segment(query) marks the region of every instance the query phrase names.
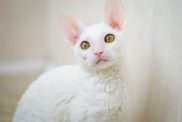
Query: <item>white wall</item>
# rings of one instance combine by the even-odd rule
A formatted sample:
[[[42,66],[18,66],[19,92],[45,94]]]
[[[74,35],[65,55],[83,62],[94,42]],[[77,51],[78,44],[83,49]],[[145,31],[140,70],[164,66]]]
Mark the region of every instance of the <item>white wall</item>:
[[[134,89],[135,97],[136,97],[135,102],[139,110],[140,107],[142,117],[137,116],[139,121],[150,122],[182,122],[182,96],[181,92],[182,86],[182,63],[182,13],[181,15],[182,7],[182,0],[136,0],[138,1],[130,0],[125,0],[125,7],[127,12],[128,20],[127,28],[126,32],[128,44],[129,59],[128,60],[132,70],[133,75],[131,79],[132,79]],[[142,103],[143,100],[147,103]]]
[[[167,1],[163,0],[159,1],[155,0],[154,3],[158,5],[153,6],[154,12],[154,18],[156,18],[153,23],[156,23],[154,27],[154,36],[153,40],[154,40],[152,51],[154,55],[153,65],[154,65],[152,72],[152,82],[150,86],[151,91],[149,101],[149,114],[149,118],[148,118],[150,122],[156,121],[169,122],[178,122],[182,121],[182,93],[181,95],[182,82],[181,77],[182,79],[182,22],[182,16],[181,12],[182,8],[182,0]]]

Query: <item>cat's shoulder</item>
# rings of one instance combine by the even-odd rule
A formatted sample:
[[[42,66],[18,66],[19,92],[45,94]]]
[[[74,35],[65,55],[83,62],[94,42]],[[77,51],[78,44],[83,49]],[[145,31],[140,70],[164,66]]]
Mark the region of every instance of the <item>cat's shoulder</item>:
[[[83,74],[83,72],[80,67],[79,65],[63,65],[65,66],[60,66],[49,70],[44,73],[41,75],[40,76],[37,80],[48,79],[54,80],[58,79],[63,80],[74,78],[74,77],[79,76]]]

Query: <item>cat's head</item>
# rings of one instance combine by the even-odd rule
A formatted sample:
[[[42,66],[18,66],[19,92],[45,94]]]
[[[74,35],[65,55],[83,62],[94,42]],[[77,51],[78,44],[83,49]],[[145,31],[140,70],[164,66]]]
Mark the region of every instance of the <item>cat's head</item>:
[[[123,38],[122,34],[123,28],[123,14],[120,2],[116,0],[107,0],[106,6],[105,9],[105,20],[101,23],[92,26],[86,27],[81,24],[76,18],[67,13],[62,14],[61,17],[61,22],[64,28],[65,34],[68,40],[71,44],[73,48],[75,54],[82,63],[86,67],[98,70],[99,69],[103,69],[108,67],[112,65],[117,62],[120,55],[120,46],[123,42]]]

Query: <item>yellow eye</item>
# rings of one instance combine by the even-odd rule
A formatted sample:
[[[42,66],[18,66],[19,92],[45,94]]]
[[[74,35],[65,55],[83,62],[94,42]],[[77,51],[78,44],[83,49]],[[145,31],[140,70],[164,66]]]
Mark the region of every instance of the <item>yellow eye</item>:
[[[85,41],[83,41],[80,45],[81,49],[85,50],[89,48],[90,46],[89,42]]]
[[[108,34],[104,37],[106,38],[104,39],[106,43],[110,43],[114,41],[115,38],[113,34]]]

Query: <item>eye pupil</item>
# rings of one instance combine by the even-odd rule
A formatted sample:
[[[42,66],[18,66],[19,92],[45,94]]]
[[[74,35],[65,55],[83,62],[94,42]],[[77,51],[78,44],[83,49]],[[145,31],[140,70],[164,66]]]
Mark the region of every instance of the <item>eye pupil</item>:
[[[90,46],[89,42],[85,41],[83,41],[80,45],[81,49],[85,50],[89,48]]]
[[[110,43],[114,41],[115,38],[113,34],[107,34],[105,37],[105,41],[106,43]]]

